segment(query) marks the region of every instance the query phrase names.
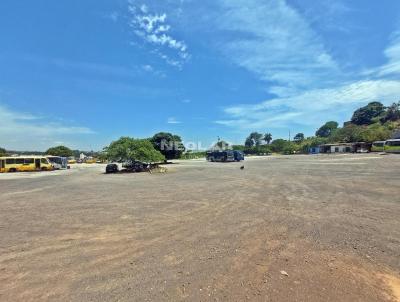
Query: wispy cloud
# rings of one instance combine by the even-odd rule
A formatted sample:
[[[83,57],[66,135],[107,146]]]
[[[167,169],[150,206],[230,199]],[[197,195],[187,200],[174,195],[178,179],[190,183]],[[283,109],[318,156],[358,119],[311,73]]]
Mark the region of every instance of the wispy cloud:
[[[170,117],[167,119],[167,123],[170,124],[179,124],[182,122],[178,121],[175,117]]]
[[[258,0],[218,0],[227,9],[218,23],[219,28],[235,32],[235,37],[240,33],[240,39],[234,38],[227,41],[224,51],[237,64],[252,72],[267,83],[269,92],[277,96],[252,105],[243,105],[231,106],[224,109],[226,119],[219,119],[216,123],[230,127],[247,131],[253,129],[279,129],[291,127],[314,129],[327,120],[334,119],[341,121],[349,118],[353,110],[371,101],[380,101],[387,104],[396,101],[400,95],[400,80],[394,76],[400,74],[400,32],[396,31],[391,37],[389,46],[383,51],[388,62],[366,73],[354,71],[350,74],[345,74],[326,49],[316,33],[312,29],[307,20],[283,0],[262,1]],[[331,9],[346,11],[346,7],[339,6]]]
[[[0,141],[3,147],[10,149],[23,149],[30,150],[38,148],[44,150],[57,142],[62,141],[66,138],[70,139],[78,136],[94,134],[94,131],[87,127],[69,126],[58,122],[48,121],[42,117],[33,115],[29,113],[16,112],[6,107],[0,105]]]
[[[384,53],[385,55],[388,60],[387,64],[384,65],[378,68],[378,75],[381,76],[391,75],[396,74],[400,74],[400,30],[395,32],[394,32],[391,37],[391,41],[389,46],[385,49]]]
[[[233,33],[234,38],[230,35],[224,35],[230,38],[219,48],[238,65],[258,75],[260,79],[275,87],[275,92],[279,91],[286,94],[288,90],[296,91],[303,88],[320,88],[330,83],[341,74],[337,64],[304,18],[283,0],[264,1],[260,0],[218,0],[222,8],[220,18],[216,21],[217,29]]]
[[[306,20],[314,27],[318,27],[324,31],[337,32],[348,34],[362,28],[353,24],[353,18],[349,15],[355,11],[350,5],[350,1],[338,0],[333,1],[331,0],[320,0],[318,1],[301,1],[297,3],[303,13]]]
[[[254,105],[243,105],[228,107],[224,111],[229,118],[222,120],[216,121],[216,123],[245,130],[252,129],[275,129],[295,124],[299,126],[317,126],[329,119],[342,119],[343,114],[351,114],[351,111],[360,106],[369,102],[379,100],[385,103],[389,103],[395,101],[395,96],[400,96],[400,82],[391,80],[367,80],[346,84],[339,87],[324,89],[319,89],[307,91],[295,96],[271,99]]]
[[[151,13],[149,8],[146,4],[137,5],[135,1],[131,0],[128,7],[130,15],[130,19],[129,24],[136,36],[140,38],[145,42],[155,47],[156,48],[151,51],[159,56],[169,64],[174,66],[181,67],[189,58],[188,48],[185,42],[174,38],[171,33],[171,26],[167,21],[167,13]]]

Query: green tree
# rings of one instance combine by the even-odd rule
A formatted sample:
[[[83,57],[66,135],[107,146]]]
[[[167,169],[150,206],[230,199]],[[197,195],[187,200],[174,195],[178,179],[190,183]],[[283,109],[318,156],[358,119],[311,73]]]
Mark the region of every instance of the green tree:
[[[294,138],[293,140],[297,143],[299,143],[303,141],[304,139],[305,138],[303,133],[297,133],[294,137]]]
[[[366,127],[362,127],[361,134],[360,133],[361,139],[362,141],[366,142],[383,141],[388,139],[391,137],[392,131],[385,125],[386,126],[379,124],[381,123],[376,123]]]
[[[50,148],[49,148],[45,153],[49,155],[65,157],[69,157],[73,155],[73,151],[67,147],[63,146],[58,146]]]
[[[335,121],[330,121],[328,122],[327,122],[316,131],[316,136],[323,137],[329,137],[338,127],[338,123]]]
[[[253,140],[249,137],[247,137],[245,141],[245,147],[248,147],[249,148],[253,146],[254,144]]]
[[[0,156],[6,156],[7,154],[7,153],[6,149],[0,147]]]
[[[263,135],[257,132],[253,132],[246,138],[245,145],[248,147],[258,146],[261,145],[261,141],[263,137]]]
[[[243,151],[244,151],[246,147],[243,145],[232,145],[232,150]]]
[[[310,148],[319,146],[320,145],[327,143],[328,138],[318,137],[311,137],[302,141],[300,145],[300,151],[303,153],[309,153]]]
[[[359,142],[363,140],[362,137],[363,128],[359,126],[352,124],[351,124],[341,128],[340,128],[333,132],[331,136],[329,137],[329,141],[333,143],[338,142],[349,142],[347,143],[354,142]]]
[[[271,144],[270,143],[272,140],[272,134],[270,133],[266,133],[264,136],[264,141],[268,142],[267,143],[267,144]]]
[[[283,150],[288,146],[289,141],[282,139],[274,139],[270,145],[272,151],[275,152],[279,153],[284,151]]]
[[[128,161],[138,161],[148,163],[160,162],[166,159],[163,154],[154,148],[153,144],[149,140],[145,139],[136,139],[128,137],[121,137],[120,139],[111,143],[108,147],[104,148],[104,151],[108,160],[113,161],[123,162]]]
[[[226,150],[230,148],[228,147],[230,147],[228,143],[223,140],[219,140],[218,142],[214,144],[214,146],[210,149],[217,150]]]
[[[150,140],[156,150],[160,151],[164,155],[166,159],[175,159],[180,158],[182,154],[185,150],[180,136],[176,135],[166,132],[161,132],[154,135]]]
[[[356,125],[369,125],[375,122],[384,116],[385,112],[385,108],[383,104],[379,102],[370,102],[369,104],[356,110],[353,114],[352,119],[351,117],[351,122]]]
[[[398,103],[394,103],[388,107],[387,108],[384,116],[381,120],[381,122],[386,123],[384,122],[391,121],[395,121],[400,120],[400,100]]]
[[[273,141],[272,142],[269,146],[273,152],[287,154],[292,154],[299,151],[301,149],[299,145],[295,143],[291,142],[287,140],[281,139],[277,139]]]

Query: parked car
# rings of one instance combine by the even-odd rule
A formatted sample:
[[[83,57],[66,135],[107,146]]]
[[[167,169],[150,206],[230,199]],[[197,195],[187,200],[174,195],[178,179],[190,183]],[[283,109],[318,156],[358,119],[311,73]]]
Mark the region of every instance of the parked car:
[[[207,160],[213,162],[231,162],[235,161],[235,159],[234,152],[231,150],[227,150],[225,151],[211,151],[207,152],[206,157]]]
[[[147,171],[149,168],[149,164],[138,161],[130,161],[132,162],[127,162],[122,165],[127,171],[132,172],[140,172]]]
[[[113,163],[109,164],[107,164],[106,169],[106,173],[108,174],[112,173],[116,173],[119,172],[119,169],[117,164]]]
[[[234,152],[234,157],[235,161],[241,162],[240,161],[244,160],[244,153],[240,151],[236,150],[232,151]]]

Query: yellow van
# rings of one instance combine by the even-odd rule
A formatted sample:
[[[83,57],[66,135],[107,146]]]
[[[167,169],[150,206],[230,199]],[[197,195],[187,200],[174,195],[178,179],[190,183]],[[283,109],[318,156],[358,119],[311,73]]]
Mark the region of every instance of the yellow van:
[[[28,156],[24,157],[0,157],[0,173],[11,172],[39,171],[48,171],[53,170],[53,166],[46,157],[34,156]]]

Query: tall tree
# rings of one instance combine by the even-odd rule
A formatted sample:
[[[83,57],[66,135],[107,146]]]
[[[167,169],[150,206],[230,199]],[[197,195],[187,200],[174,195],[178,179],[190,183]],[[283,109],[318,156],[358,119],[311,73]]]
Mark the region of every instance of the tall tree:
[[[323,137],[329,137],[333,132],[335,130],[338,128],[338,123],[335,121],[330,121],[328,122],[327,122],[316,131],[316,136]]]
[[[46,152],[46,154],[56,156],[65,157],[69,157],[73,155],[73,151],[67,147],[63,146],[57,146],[55,147],[49,148]]]
[[[247,137],[245,141],[245,146],[248,147],[253,147],[254,144],[253,140],[249,137]]]
[[[120,139],[111,143],[108,147],[104,148],[104,151],[108,160],[113,161],[123,162],[130,161],[138,161],[147,163],[151,163],[163,161],[165,159],[164,155],[154,148],[152,143],[148,140],[144,139],[136,139],[128,137],[121,137]]]
[[[264,136],[264,141],[268,142],[267,143],[267,144],[271,144],[270,143],[272,140],[272,134],[270,133],[266,133]]]
[[[304,139],[305,138],[303,133],[297,133],[294,137],[294,139],[293,140],[298,143],[303,141]]]
[[[261,145],[261,140],[262,142],[263,135],[257,132],[253,132],[246,138],[245,145],[248,147],[258,146]]]
[[[180,158],[185,149],[183,145],[181,137],[167,132],[159,132],[153,136],[150,140],[156,150],[160,151],[164,155],[166,159],[173,159]]]
[[[353,114],[352,119],[351,117],[351,122],[356,125],[369,125],[375,122],[375,119],[377,119],[381,117],[385,114],[385,108],[383,104],[379,102],[370,102],[369,104],[356,110]]]
[[[381,120],[382,122],[391,121],[395,121],[400,120],[400,100],[398,103],[394,103],[388,107],[387,108],[384,118]]]

